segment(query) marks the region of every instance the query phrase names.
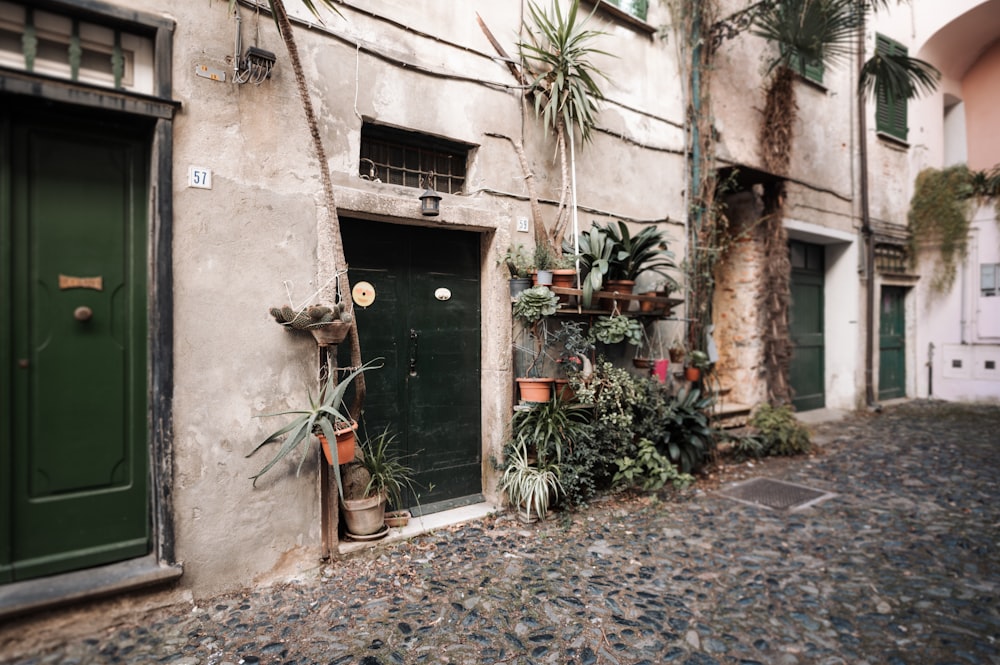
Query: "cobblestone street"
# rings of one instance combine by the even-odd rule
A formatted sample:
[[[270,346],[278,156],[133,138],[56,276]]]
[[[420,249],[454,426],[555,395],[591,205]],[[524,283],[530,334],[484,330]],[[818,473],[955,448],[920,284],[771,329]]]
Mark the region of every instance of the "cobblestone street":
[[[155,611],[81,640],[49,645],[44,652],[0,659],[18,665],[120,663],[226,664],[565,663],[580,665],[628,663],[824,665],[1000,664],[1000,406],[960,406],[923,400],[812,427],[819,450],[808,457],[729,465],[681,497],[615,496],[578,513],[557,514],[540,525],[526,526],[506,515],[375,548],[319,569],[313,578]],[[719,495],[715,490],[753,475],[782,479],[835,495],[814,505],[790,512],[749,505]]]

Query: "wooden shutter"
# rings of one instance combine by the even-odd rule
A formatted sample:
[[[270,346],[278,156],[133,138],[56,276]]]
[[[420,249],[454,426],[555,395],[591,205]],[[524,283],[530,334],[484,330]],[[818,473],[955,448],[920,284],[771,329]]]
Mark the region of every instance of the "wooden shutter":
[[[898,100],[890,98],[884,91],[880,91],[877,98],[876,115],[876,130],[903,141],[907,140],[907,99]],[[876,38],[876,52],[885,55],[907,55],[906,47],[880,34]]]

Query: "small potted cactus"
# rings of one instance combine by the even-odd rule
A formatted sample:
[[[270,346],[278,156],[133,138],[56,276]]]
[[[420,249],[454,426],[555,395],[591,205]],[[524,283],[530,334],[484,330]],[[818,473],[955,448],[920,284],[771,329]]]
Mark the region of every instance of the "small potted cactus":
[[[310,332],[320,346],[325,346],[338,344],[343,341],[347,334],[353,321],[353,314],[346,308],[346,304],[342,301],[332,306],[316,305],[307,306],[297,310],[288,305],[281,307],[271,307],[270,313],[278,323],[292,330],[304,330]]]

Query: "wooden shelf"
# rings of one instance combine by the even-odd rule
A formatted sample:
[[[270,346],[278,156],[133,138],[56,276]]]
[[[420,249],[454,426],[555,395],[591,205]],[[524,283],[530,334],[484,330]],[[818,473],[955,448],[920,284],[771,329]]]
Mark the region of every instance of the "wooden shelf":
[[[669,316],[670,311],[675,307],[684,303],[683,299],[639,294],[625,294],[614,291],[598,291],[593,293],[592,304],[602,298],[628,302],[649,303],[654,305],[658,311],[645,312],[641,311],[623,311],[622,314],[633,316]],[[609,309],[584,309],[579,306],[574,307],[564,303],[560,303],[560,308],[556,314],[591,315],[609,315]],[[550,291],[558,295],[569,295],[582,299],[582,289],[549,286]]]

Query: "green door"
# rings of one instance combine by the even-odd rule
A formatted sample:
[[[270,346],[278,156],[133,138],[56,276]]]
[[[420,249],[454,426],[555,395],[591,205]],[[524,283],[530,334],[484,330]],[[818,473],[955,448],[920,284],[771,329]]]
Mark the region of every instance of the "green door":
[[[50,116],[35,109],[14,110],[7,99],[0,112],[0,301],[0,350],[3,372],[0,382],[0,564],[0,581],[20,580],[108,563],[147,554],[150,545],[146,397],[146,232],[148,137],[130,126],[82,118],[80,113]]]
[[[410,456],[407,462],[416,469],[420,507],[425,513],[481,500],[482,481],[480,371],[480,237],[475,233],[404,226],[341,218],[341,226],[352,285],[365,281],[374,286],[375,298],[370,306],[355,308],[364,360],[384,358],[384,368],[365,373],[367,386],[363,425],[371,436],[388,426],[396,434],[399,449]],[[344,364],[346,346],[341,351]]]
[[[822,246],[792,240],[789,247],[792,271],[791,285],[790,331],[793,347],[790,370],[790,384],[793,391],[793,404],[799,412],[825,407],[824,353],[824,250]]]
[[[905,302],[906,288],[885,286],[881,290],[881,306],[879,328],[879,371],[878,396],[880,400],[905,397]]]

